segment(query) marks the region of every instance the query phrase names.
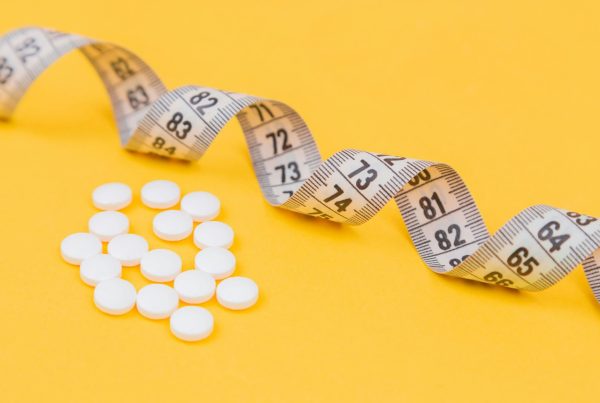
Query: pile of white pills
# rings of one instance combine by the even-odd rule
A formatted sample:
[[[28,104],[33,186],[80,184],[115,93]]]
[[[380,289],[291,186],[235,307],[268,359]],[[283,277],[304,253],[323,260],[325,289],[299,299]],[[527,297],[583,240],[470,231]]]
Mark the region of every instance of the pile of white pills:
[[[181,197],[180,187],[175,182],[164,180],[155,180],[144,185],[141,190],[141,201],[147,207],[162,210],[155,215],[152,228],[155,235],[164,241],[181,241],[192,235],[194,244],[200,249],[194,260],[195,269],[183,270],[181,257],[174,251],[167,249],[150,249],[149,244],[141,235],[129,233],[130,225],[128,216],[118,211],[132,203],[133,193],[130,187],[121,183],[108,183],[95,188],[92,197],[94,206],[100,210],[89,219],[87,232],[75,233],[66,237],[61,244],[61,255],[67,263],[80,266],[80,277],[85,284],[94,287],[93,301],[98,309],[110,315],[122,315],[132,310],[135,305],[139,313],[147,318],[157,320],[170,318],[170,327],[173,334],[180,339],[187,341],[203,340],[212,333],[214,321],[211,313],[207,309],[195,305],[211,300],[215,294],[219,305],[232,310],[243,310],[256,304],[259,293],[255,281],[245,277],[232,277],[236,264],[235,255],[229,250],[234,240],[234,232],[230,226],[214,219],[219,215],[221,207],[220,199],[208,192],[192,192]],[[153,283],[136,290],[132,283],[121,278],[124,268],[139,266],[142,275]],[[107,243],[105,254],[103,243]],[[180,303],[189,305],[180,307]]]

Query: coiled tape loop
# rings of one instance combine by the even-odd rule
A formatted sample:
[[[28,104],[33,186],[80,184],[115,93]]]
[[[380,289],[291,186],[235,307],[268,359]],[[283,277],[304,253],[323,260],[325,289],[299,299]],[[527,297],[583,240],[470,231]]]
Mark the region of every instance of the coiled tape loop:
[[[129,150],[185,160],[195,160],[201,157],[224,125],[236,116],[244,132],[256,175],[265,198],[273,205],[316,217],[348,224],[361,224],[369,220],[393,197],[398,206],[417,250],[429,268],[435,272],[507,287],[536,291],[553,285],[581,263],[596,299],[600,301],[600,220],[575,212],[543,205],[533,206],[522,211],[491,237],[466,186],[456,171],[444,164],[350,149],[340,151],[323,162],[307,125],[293,109],[278,101],[204,87],[188,86],[168,91],[154,72],[138,57],[124,48],[75,35],[37,28],[25,28],[11,32],[0,39],[0,117],[8,119],[31,83],[54,61],[74,49],[80,49],[96,69],[108,91],[118,126],[122,145]]]

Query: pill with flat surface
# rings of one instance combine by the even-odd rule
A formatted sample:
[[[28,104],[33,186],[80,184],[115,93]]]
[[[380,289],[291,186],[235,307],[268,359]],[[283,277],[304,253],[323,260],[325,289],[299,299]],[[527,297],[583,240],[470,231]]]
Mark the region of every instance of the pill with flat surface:
[[[201,223],[197,226],[194,232],[194,242],[196,246],[200,248],[215,247],[229,248],[232,245],[234,237],[234,233],[231,227],[224,223],[217,221],[209,221]]]
[[[136,291],[133,285],[128,281],[118,278],[114,278],[100,282],[94,290],[94,303],[100,310],[108,314],[115,315],[121,315],[130,311],[136,303]]]
[[[170,250],[164,249],[155,249],[143,255],[140,262],[140,267],[142,275],[151,281],[160,282],[165,282],[172,281],[181,272],[182,264],[182,259],[178,254]]]
[[[159,213],[154,217],[153,224],[153,228],[155,235],[161,239],[168,241],[178,241],[186,238],[193,232],[193,220],[187,213],[177,210],[168,210]]]
[[[223,306],[229,309],[236,310],[246,309],[254,305],[258,298],[258,287],[254,281],[245,277],[231,277],[222,281],[217,287],[216,293],[218,302]]]
[[[214,294],[216,286],[215,279],[210,274],[197,270],[188,270],[179,274],[175,279],[174,284],[174,288],[182,301],[192,304],[198,304],[210,300]]]
[[[197,341],[208,337],[213,331],[214,322],[212,314],[204,308],[195,306],[185,306],[177,310],[171,315],[170,322],[170,328],[173,334],[180,339],[186,341]]]
[[[62,256],[65,261],[71,264],[78,265],[85,259],[93,256],[102,252],[102,243],[98,237],[89,233],[76,233],[68,236],[62,241],[60,247]]]
[[[156,180],[148,183],[142,187],[141,194],[142,201],[146,206],[157,209],[166,209],[174,206],[179,202],[180,194],[179,186],[174,182],[166,180]]]
[[[118,260],[111,256],[106,254],[98,254],[82,261],[80,268],[80,276],[83,282],[94,287],[101,282],[109,279],[121,277],[122,269],[121,264]]]
[[[164,319],[169,317],[177,309],[179,301],[178,295],[174,289],[164,284],[150,284],[140,289],[137,295],[136,304],[138,311],[144,316],[150,319]]]
[[[128,232],[129,228],[129,218],[124,214],[117,211],[103,211],[93,215],[88,222],[89,232],[99,237],[101,241],[108,242],[114,237]]]
[[[209,192],[191,192],[184,196],[181,201],[181,210],[187,213],[196,221],[208,221],[213,219],[219,214],[221,205],[219,199]]]
[[[236,261],[234,254],[225,248],[215,247],[207,247],[198,252],[195,257],[195,268],[208,274],[217,280],[225,278],[231,275],[235,269]]]
[[[134,234],[123,234],[117,236],[110,241],[107,249],[109,254],[119,260],[123,266],[129,267],[138,265],[141,259],[148,251],[149,247],[147,241],[141,236]]]
[[[128,206],[132,200],[132,192],[130,187],[122,183],[115,182],[111,183],[107,183],[99,186],[93,191],[92,198],[94,206],[99,209],[104,210],[119,210]]]

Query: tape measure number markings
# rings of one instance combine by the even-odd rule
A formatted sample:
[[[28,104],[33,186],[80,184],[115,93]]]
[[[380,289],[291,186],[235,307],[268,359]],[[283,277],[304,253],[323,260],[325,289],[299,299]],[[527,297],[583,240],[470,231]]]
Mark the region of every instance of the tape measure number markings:
[[[456,171],[444,164],[349,149],[341,151],[324,161],[305,122],[292,108],[278,101],[204,87],[186,86],[169,92],[155,73],[138,57],[124,48],[83,37],[40,28],[25,28],[11,32],[0,39],[0,117],[8,119],[29,86],[54,61],[74,49],[80,49],[97,71],[108,91],[120,134],[121,144],[129,150],[185,160],[196,160],[201,157],[226,123],[234,117],[238,118],[244,133],[261,190],[270,204],[315,217],[355,225],[369,221],[392,197],[398,206],[415,247],[426,264],[435,272],[507,287],[535,291],[550,287],[581,263],[596,299],[600,302],[600,221],[593,217],[544,205],[533,206],[522,211],[491,237],[466,186]]]

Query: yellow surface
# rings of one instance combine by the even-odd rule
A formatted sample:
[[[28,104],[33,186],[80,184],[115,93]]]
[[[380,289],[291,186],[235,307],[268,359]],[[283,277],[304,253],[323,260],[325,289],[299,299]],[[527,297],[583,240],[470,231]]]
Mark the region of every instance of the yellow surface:
[[[600,311],[579,269],[549,291],[535,294],[519,293],[437,275],[427,270],[410,243],[396,206],[389,204],[373,221],[361,227],[345,227],[314,220],[270,207],[261,196],[238,124],[229,124],[201,162],[190,165],[166,162],[121,150],[106,96],[98,78],[80,54],[72,54],[55,65],[30,89],[11,124],[1,124],[0,295],[0,392],[2,401],[72,401],[303,402],[498,401],[591,402],[599,400]],[[598,177],[600,65],[600,6],[599,2],[483,1],[321,2],[142,2],[106,0],[94,3],[58,1],[4,1],[0,7],[0,28],[4,31],[26,25],[41,25],[113,41],[134,50],[156,69],[170,87],[194,83],[281,99],[297,109],[312,128],[324,156],[346,147],[446,162],[459,170],[471,188],[490,228],[494,231],[522,208],[540,202],[600,216]],[[113,319],[93,307],[92,290],[79,280],[77,269],[62,262],[58,249],[62,237],[85,228],[93,209],[90,199],[92,188],[106,181],[125,181],[138,192],[143,182],[158,178],[175,179],[185,191],[204,189],[218,194],[224,205],[223,219],[237,230],[238,273],[255,279],[263,292],[258,306],[246,312],[227,312],[213,301],[206,305],[215,316],[216,332],[204,342],[186,345],[170,335],[167,321],[148,321],[135,312]],[[163,245],[150,233],[152,213],[137,201],[128,209],[135,231],[148,237],[153,248]],[[187,240],[174,246],[189,268],[196,248]],[[139,286],[145,283],[137,269],[126,269],[125,277]]]

